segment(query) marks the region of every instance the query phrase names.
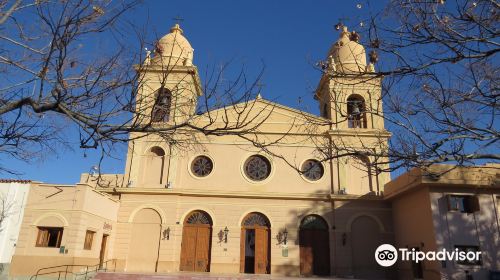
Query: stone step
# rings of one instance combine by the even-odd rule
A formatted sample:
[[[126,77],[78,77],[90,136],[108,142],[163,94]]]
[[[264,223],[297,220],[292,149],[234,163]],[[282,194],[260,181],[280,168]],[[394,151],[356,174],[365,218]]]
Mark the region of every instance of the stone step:
[[[240,274],[230,275],[206,273],[187,273],[179,272],[167,274],[151,274],[110,272],[109,272],[99,272],[91,279],[96,280],[286,280],[304,280],[304,278],[295,277],[277,276],[268,275]],[[318,277],[314,277],[314,280],[319,280],[326,279],[333,280],[342,278]]]

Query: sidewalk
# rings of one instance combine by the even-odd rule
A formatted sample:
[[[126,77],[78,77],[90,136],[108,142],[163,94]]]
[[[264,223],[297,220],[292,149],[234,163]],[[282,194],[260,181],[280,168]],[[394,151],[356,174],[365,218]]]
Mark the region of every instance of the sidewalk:
[[[93,280],[153,280],[151,279],[157,280],[161,279],[166,280],[282,280],[296,280],[313,279],[318,280],[327,279],[331,280],[352,279],[352,278],[318,277],[296,277],[280,276],[267,274],[225,274],[185,272],[174,272],[166,274],[150,274],[146,273],[142,274],[136,273],[123,273],[101,272],[94,276]]]

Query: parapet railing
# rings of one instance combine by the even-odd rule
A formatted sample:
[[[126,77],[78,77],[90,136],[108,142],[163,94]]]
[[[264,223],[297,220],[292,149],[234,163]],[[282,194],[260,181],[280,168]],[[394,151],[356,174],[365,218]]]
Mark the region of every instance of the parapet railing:
[[[104,272],[111,271],[115,272],[116,268],[116,259],[111,259],[95,265],[62,265],[42,268],[37,271],[37,273],[29,278],[31,280],[36,280],[40,277],[45,276],[43,277],[55,275],[53,278],[57,277],[57,280],[87,280],[94,276],[97,272],[104,271]],[[112,262],[113,270],[108,269],[108,265]],[[79,271],[74,271],[79,268]]]

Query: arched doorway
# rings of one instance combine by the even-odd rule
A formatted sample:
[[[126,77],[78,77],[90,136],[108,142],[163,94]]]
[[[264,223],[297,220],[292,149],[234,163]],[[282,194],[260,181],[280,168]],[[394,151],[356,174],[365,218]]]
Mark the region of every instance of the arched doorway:
[[[210,272],[210,260],[212,228],[212,218],[204,211],[197,210],[190,213],[186,218],[183,225],[181,252],[180,261],[180,270],[183,271]]]
[[[156,272],[157,268],[159,248],[160,243],[161,225],[162,222],[159,214],[156,210],[149,208],[145,208],[137,212],[132,222],[131,240],[129,244],[129,251],[127,261],[127,271],[132,272]]]
[[[266,216],[260,213],[254,212],[249,214],[243,219],[241,232],[240,251],[240,273],[270,274],[270,223]]]
[[[353,264],[353,270],[355,278],[385,278],[385,276],[381,266],[378,265],[374,257],[374,253],[377,247],[382,244],[381,239],[380,228],[377,222],[371,217],[363,215],[356,218],[351,225],[351,240]]]
[[[317,215],[308,215],[302,219],[300,226],[299,235],[300,257],[300,274],[305,276],[316,275],[325,276],[330,274],[330,260],[329,237],[328,225],[324,219]]]

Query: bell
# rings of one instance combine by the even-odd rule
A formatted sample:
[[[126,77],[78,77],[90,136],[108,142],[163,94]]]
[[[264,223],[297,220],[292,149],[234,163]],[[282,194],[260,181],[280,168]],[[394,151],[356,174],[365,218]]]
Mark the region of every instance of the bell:
[[[353,108],[352,113],[353,115],[357,115],[361,113],[359,108],[357,104],[353,104]]]

